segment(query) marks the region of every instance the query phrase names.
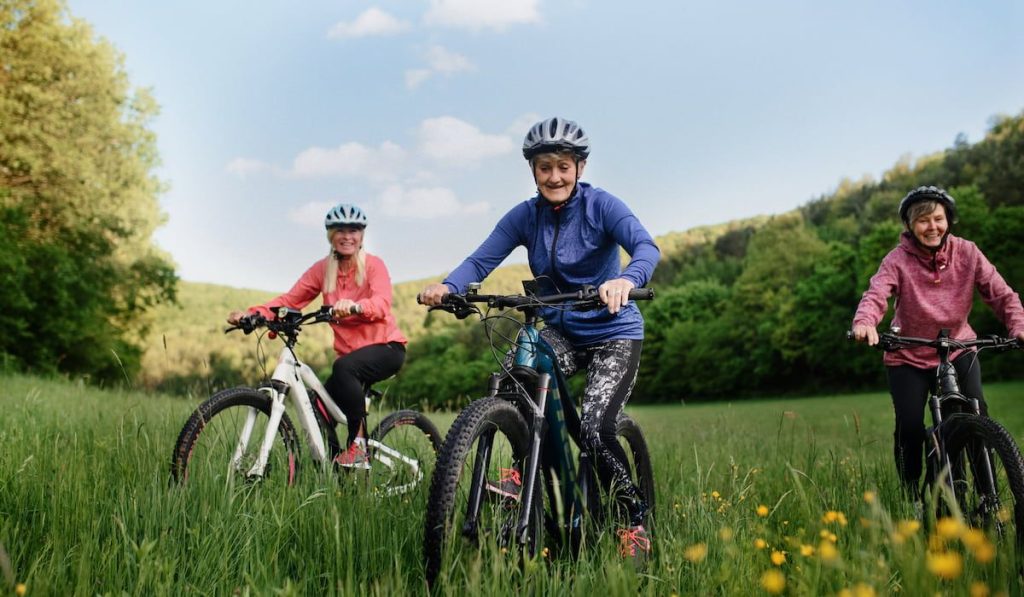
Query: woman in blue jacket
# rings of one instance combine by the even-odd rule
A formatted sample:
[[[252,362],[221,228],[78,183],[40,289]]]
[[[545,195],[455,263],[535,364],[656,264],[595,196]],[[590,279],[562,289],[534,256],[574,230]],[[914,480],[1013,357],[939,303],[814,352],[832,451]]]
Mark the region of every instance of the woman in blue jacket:
[[[622,201],[605,191],[580,181],[590,150],[589,138],[576,122],[556,117],[539,122],[530,129],[523,143],[523,154],[530,166],[539,194],[511,209],[477,250],[440,283],[426,286],[419,299],[429,305],[439,305],[445,293],[464,293],[470,283],[483,281],[517,246],[526,246],[531,272],[540,284],[540,294],[571,292],[585,285],[596,286],[607,310],[580,312],[546,309],[540,313],[547,324],[540,334],[554,348],[562,372],[568,377],[581,368],[587,369],[587,381],[582,402],[582,437],[586,448],[597,456],[602,483],[623,487],[630,515],[629,527],[619,532],[623,557],[644,557],[651,549],[643,524],[648,507],[629,478],[626,455],[616,438],[616,420],[630,396],[639,366],[643,335],[643,319],[635,304],[628,302],[628,291],[648,283],[661,253],[650,235]],[[623,271],[620,266],[620,246],[632,257]]]

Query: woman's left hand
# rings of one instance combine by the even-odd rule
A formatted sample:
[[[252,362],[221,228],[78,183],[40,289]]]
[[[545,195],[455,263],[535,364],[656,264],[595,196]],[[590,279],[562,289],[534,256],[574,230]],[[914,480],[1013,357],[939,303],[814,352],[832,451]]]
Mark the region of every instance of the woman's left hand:
[[[621,278],[605,281],[598,289],[599,297],[607,306],[609,313],[616,314],[620,309],[628,304],[628,300],[629,291],[635,288],[634,284],[628,280]]]
[[[1022,331],[1017,334],[1016,338],[1022,342],[1024,342],[1024,331]]]
[[[335,320],[339,320],[353,315],[352,307],[358,304],[353,301],[345,298],[337,300],[333,307],[333,315]]]

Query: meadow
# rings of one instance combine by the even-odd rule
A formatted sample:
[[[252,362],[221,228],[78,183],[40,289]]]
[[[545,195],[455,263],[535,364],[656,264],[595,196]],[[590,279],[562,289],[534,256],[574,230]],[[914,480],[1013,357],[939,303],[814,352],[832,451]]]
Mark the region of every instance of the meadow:
[[[168,484],[168,463],[174,440],[196,401],[123,390],[103,390],[74,382],[6,374],[0,380],[0,590],[23,595],[121,594],[140,595],[220,595],[423,594],[421,552],[424,491],[398,498],[373,498],[353,476],[338,477],[307,468],[295,488],[259,484],[200,495]],[[978,595],[1015,594],[1021,590],[1002,552],[992,553],[992,544],[951,522],[928,536],[898,491],[891,453],[892,413],[886,393],[706,404],[643,406],[628,409],[645,430],[653,455],[658,499],[653,560],[641,573],[619,559],[611,531],[575,561],[551,552],[523,565],[504,559],[466,561],[441,579],[440,594],[535,595],[738,595],[761,594],[816,595]],[[1024,438],[1023,382],[987,385],[991,411],[1021,443]],[[455,415],[440,413],[431,417],[445,430]]]

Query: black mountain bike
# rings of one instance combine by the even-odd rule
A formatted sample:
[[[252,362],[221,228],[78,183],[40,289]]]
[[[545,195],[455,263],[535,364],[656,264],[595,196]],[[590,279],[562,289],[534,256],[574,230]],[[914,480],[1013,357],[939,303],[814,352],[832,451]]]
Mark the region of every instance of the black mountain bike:
[[[276,317],[271,319],[252,314],[225,331],[242,330],[247,334],[262,330],[271,338],[280,337],[284,343],[277,365],[268,382],[255,388],[237,387],[218,392],[201,404],[184,425],[172,453],[171,472],[173,481],[180,484],[222,486],[242,482],[278,480],[288,485],[295,483],[299,467],[300,444],[304,438],[311,460],[322,469],[330,467],[344,447],[339,441],[337,426],[345,427],[347,419],[310,367],[301,361],[295,351],[302,325],[331,322],[333,316],[330,306],[307,313],[284,307],[274,309]],[[370,462],[369,481],[375,490],[386,495],[400,494],[413,490],[429,472],[441,442],[440,433],[426,416],[414,410],[399,410],[384,418],[369,435],[366,447]],[[293,404],[292,414],[305,432],[301,437],[286,410],[288,400]],[[365,389],[367,404],[383,395],[368,385]]]
[[[929,339],[899,336],[899,328],[894,328],[891,333],[880,334],[879,348],[890,352],[913,346],[927,346],[937,349],[940,361],[936,371],[936,384],[928,401],[933,424],[926,432],[926,455],[925,496],[932,513],[937,517],[961,514],[966,523],[992,533],[1002,549],[1015,550],[1013,562],[1019,567],[1024,551],[1024,462],[1012,435],[994,419],[981,415],[979,401],[961,393],[955,368],[950,359],[951,352],[974,348],[978,351],[992,349],[1003,351],[1023,347],[1018,340],[992,336],[968,340],[958,340],[949,337],[949,330],[942,330],[936,339]]]
[[[581,449],[576,460],[573,445],[580,447],[580,419],[551,347],[539,336],[539,308],[552,307],[568,310],[606,309],[591,286],[577,292],[537,297],[528,281],[526,295],[481,295],[475,284],[467,294],[448,294],[440,307],[462,319],[471,314],[479,314],[499,363],[504,359],[495,346],[495,337],[513,340],[514,358],[490,377],[488,395],[473,402],[462,411],[446,435],[430,485],[425,524],[424,553],[427,585],[432,585],[443,568],[458,566],[468,555],[500,553],[535,557],[545,542],[578,553],[586,538],[585,527],[600,529],[608,519],[620,515],[614,488],[606,492],[598,481],[592,455]],[[639,425],[623,414],[616,427],[629,460],[631,478],[649,507],[648,526],[652,520],[655,496],[653,474],[647,445]],[[628,293],[631,300],[652,300],[653,289],[635,289]],[[502,334],[500,322],[519,330],[514,338]],[[523,313],[523,322],[505,312],[506,308]],[[482,315],[474,303],[487,304],[487,315]]]

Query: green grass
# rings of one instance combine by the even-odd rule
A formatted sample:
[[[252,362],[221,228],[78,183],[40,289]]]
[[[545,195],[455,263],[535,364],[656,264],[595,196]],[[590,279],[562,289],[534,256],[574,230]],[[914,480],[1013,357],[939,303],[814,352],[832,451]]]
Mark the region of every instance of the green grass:
[[[75,383],[5,375],[0,395],[0,540],[11,562],[11,579],[0,569],[0,593],[11,583],[24,583],[28,595],[125,593],[136,595],[224,594],[347,594],[390,595],[423,592],[420,550],[425,492],[394,499],[374,499],[351,477],[339,479],[309,471],[293,489],[266,485],[197,494],[168,485],[168,459],[179,429],[197,403],[176,398],[100,390]],[[775,568],[785,577],[787,594],[826,595],[869,586],[878,594],[968,594],[973,583],[983,582],[994,591],[1011,587],[1004,556],[982,565],[958,539],[942,549],[962,554],[963,570],[954,580],[941,580],[928,569],[928,540],[923,531],[897,533],[896,522],[913,517],[909,506],[899,497],[891,454],[892,416],[888,396],[879,393],[804,399],[630,408],[643,427],[653,454],[658,493],[655,557],[642,575],[617,560],[613,534],[607,533],[576,561],[550,556],[521,567],[502,559],[465,561],[441,584],[445,594],[763,594],[762,574]],[[987,386],[991,411],[1021,442],[1024,438],[1023,382]],[[822,542],[836,547],[835,559],[822,558]],[[784,552],[786,561],[778,568],[770,560],[773,551]],[[445,430],[453,415],[432,417]],[[768,506],[768,516],[757,515],[758,505]],[[874,492],[874,503],[865,502],[865,492]]]

